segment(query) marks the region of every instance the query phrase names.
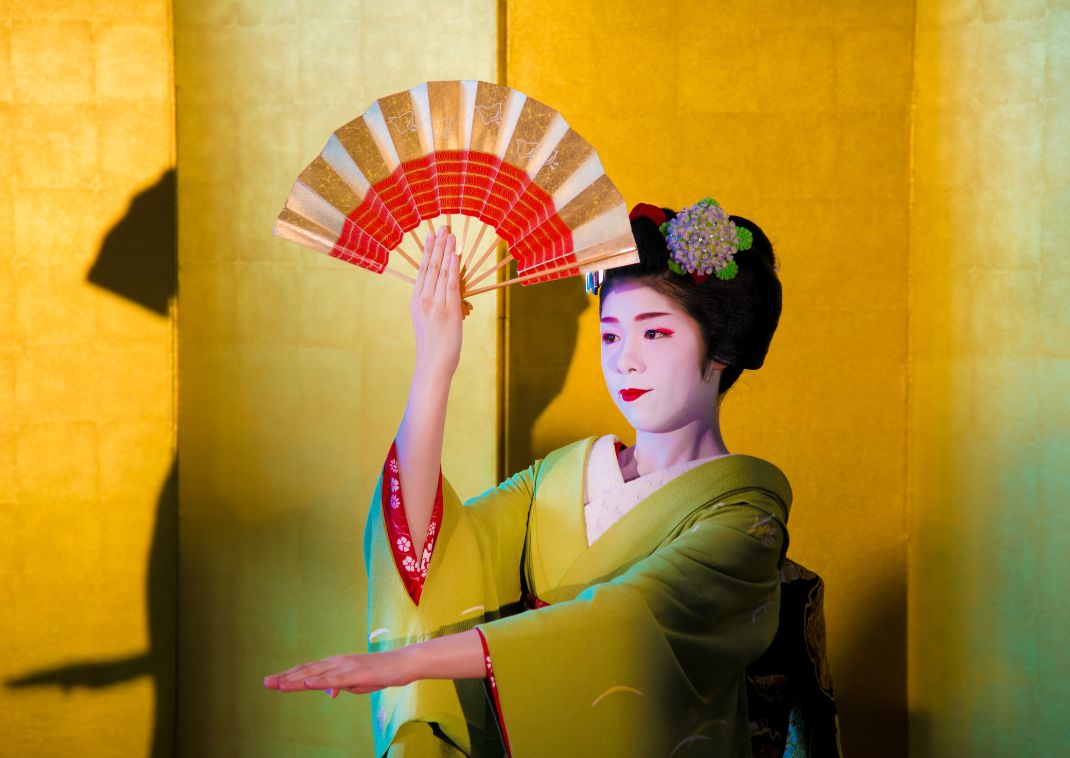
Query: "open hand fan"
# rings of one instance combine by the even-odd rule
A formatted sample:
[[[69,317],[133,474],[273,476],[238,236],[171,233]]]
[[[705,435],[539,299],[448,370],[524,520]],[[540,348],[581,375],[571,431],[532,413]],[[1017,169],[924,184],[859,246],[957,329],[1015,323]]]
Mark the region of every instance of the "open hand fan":
[[[387,265],[396,250],[408,265],[418,268],[423,246],[415,230],[422,221],[434,232],[433,219],[459,214],[465,217],[457,248],[463,253],[462,292],[463,298],[513,283],[530,284],[639,262],[624,199],[606,174],[593,147],[575,132],[556,111],[514,89],[485,81],[432,81],[377,100],[365,113],[334,131],[322,152],[300,173],[275,224],[274,234],[378,273],[390,273],[411,283],[414,279]],[[518,277],[480,287],[476,285],[515,259]],[[509,248],[507,256],[483,266],[501,241]],[[471,247],[466,245],[472,220],[480,228]],[[495,238],[476,256],[487,229]],[[416,245],[409,253],[401,246],[408,239]]]

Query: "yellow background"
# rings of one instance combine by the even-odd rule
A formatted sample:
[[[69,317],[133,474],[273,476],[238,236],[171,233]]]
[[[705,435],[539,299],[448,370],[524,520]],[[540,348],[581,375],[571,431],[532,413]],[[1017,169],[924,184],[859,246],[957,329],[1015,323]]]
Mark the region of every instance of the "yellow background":
[[[20,2],[0,1],[0,753],[6,756],[145,755],[154,741],[165,753],[173,740],[176,546],[174,297],[174,130],[170,2],[151,0],[104,2]]]
[[[929,3],[918,4],[911,245],[909,454],[909,694],[912,755],[1070,755],[1066,708],[1070,700],[1070,606],[1066,599],[1066,579],[1070,572],[1070,231],[1070,7],[1065,3]]]
[[[1070,670],[1062,640],[1070,631],[1061,581],[1066,574],[1070,372],[1068,117],[1070,13],[1065,2],[915,2],[747,3],[463,2],[184,2],[170,2],[0,0],[0,729],[3,755],[170,755],[295,754],[344,755],[371,743],[365,699],[285,698],[258,689],[262,674],[313,657],[364,647],[360,528],[375,475],[403,409],[412,356],[405,288],[270,237],[271,223],[293,179],[333,130],[380,96],[432,78],[496,78],[554,106],[595,146],[627,200],[679,207],[707,194],[763,226],[779,254],[785,311],[765,368],[740,380],[723,408],[728,448],[769,457],[784,468],[795,487],[791,555],[826,578],[830,653],[848,755],[906,755],[923,755],[1050,755],[1070,751],[1063,713]],[[598,369],[594,304],[572,280],[477,298],[450,407],[445,468],[461,493],[472,494],[557,445],[587,434],[629,431],[606,395]]]

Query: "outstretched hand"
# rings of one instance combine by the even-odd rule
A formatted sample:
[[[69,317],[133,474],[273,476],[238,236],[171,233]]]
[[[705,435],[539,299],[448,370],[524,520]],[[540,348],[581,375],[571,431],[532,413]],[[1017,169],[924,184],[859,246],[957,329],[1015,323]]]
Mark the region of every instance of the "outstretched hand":
[[[459,257],[456,253],[456,237],[445,227],[440,227],[436,234],[428,234],[410,302],[410,310],[415,334],[417,367],[432,374],[452,378],[459,363],[462,334],[463,311],[460,289]]]
[[[388,687],[406,685],[414,680],[403,649],[366,654],[340,655],[296,666],[277,674],[270,675],[264,678],[265,688],[286,692],[317,690],[324,691],[333,698],[343,691],[355,694],[365,694]]]

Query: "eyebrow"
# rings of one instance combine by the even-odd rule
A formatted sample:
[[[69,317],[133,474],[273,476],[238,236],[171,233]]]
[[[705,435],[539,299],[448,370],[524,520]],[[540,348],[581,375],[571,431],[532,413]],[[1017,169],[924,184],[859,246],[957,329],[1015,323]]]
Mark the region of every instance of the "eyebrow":
[[[670,316],[673,314],[662,312],[644,312],[646,313],[641,313],[635,316],[634,321],[641,321],[663,316]],[[603,323],[619,323],[618,319],[614,317],[604,317],[599,320]]]

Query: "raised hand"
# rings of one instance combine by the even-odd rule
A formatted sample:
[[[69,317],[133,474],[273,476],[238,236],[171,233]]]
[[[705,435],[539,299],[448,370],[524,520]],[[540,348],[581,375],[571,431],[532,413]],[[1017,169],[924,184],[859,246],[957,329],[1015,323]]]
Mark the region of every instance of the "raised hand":
[[[451,379],[457,368],[460,356],[463,314],[460,290],[459,257],[456,253],[456,237],[445,227],[440,227],[436,234],[428,234],[410,302],[410,310],[415,334],[417,376]]]

